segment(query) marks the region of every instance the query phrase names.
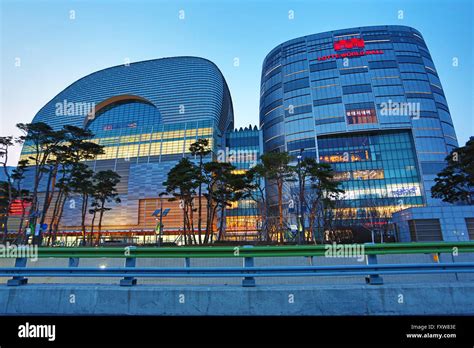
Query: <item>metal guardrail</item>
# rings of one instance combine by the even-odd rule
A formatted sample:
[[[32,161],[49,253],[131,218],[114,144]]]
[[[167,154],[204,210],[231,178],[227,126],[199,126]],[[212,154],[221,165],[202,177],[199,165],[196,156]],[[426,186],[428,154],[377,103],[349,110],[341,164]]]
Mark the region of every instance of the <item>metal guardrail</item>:
[[[367,265],[313,266],[312,258],[316,256],[325,256],[328,248],[324,245],[282,246],[200,247],[174,247],[152,248],[148,247],[100,248],[38,248],[38,258],[69,258],[69,267],[52,268],[27,268],[27,259],[23,257],[16,258],[15,267],[0,268],[0,276],[13,278],[6,283],[11,286],[27,284],[27,277],[123,277],[119,285],[127,286],[136,285],[136,277],[161,277],[165,278],[202,277],[243,277],[243,287],[255,286],[255,277],[339,276],[366,275],[367,284],[383,284],[380,275],[434,273],[474,273],[474,262],[409,264],[377,264],[377,255],[404,254],[430,254],[474,252],[474,242],[432,242],[422,243],[364,244]],[[311,265],[303,266],[254,267],[254,257],[310,257]],[[191,267],[190,259],[195,258],[227,258],[243,258],[243,267]],[[79,267],[79,258],[125,258],[125,268],[90,268]],[[136,267],[136,258],[184,258],[185,266],[180,268],[172,267],[163,268],[149,267]]]
[[[255,246],[251,247],[243,246],[225,246],[165,247],[159,248],[151,247],[43,247],[38,249],[38,258],[67,258],[71,257],[86,258],[122,258],[126,257],[147,258],[221,258],[226,257],[233,258],[237,256],[246,257],[286,257],[309,256],[325,256],[327,249],[326,245],[290,245],[286,246]],[[474,252],[474,242],[419,242],[415,243],[364,244],[364,251],[366,255],[408,254],[426,253],[451,253],[455,250],[460,253],[467,252]]]

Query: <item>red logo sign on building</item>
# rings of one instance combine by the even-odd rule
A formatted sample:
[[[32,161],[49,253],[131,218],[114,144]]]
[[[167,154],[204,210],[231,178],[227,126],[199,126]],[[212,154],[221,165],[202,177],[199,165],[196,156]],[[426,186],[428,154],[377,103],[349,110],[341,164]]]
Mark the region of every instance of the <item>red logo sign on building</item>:
[[[362,48],[365,46],[364,40],[361,38],[351,38],[353,39],[335,41],[333,45],[334,49],[334,50],[338,51],[343,49],[347,49]]]
[[[10,216],[21,216],[25,214],[27,215],[27,212],[31,206],[31,202],[29,202],[25,200],[16,199],[14,200],[13,200],[10,206],[9,213]]]
[[[339,52],[317,58],[318,61],[324,61],[330,59],[348,58],[355,57],[360,57],[369,55],[380,54],[384,54],[383,50],[362,50],[365,46],[365,41],[361,38],[353,38],[351,39],[335,41],[333,44],[334,51],[348,50],[352,50],[347,52]],[[353,50],[355,49],[360,49],[358,50]]]

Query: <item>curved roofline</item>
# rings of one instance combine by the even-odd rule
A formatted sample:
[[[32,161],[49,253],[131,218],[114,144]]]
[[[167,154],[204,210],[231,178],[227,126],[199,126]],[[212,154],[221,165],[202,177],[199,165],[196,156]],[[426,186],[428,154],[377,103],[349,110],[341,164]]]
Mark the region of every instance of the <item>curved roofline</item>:
[[[152,105],[156,108],[156,106],[152,102],[147,99],[140,96],[133,95],[127,94],[119,95],[108,98],[102,101],[96,105],[93,109],[85,118],[83,123],[83,127],[86,128],[88,124],[94,120],[101,110],[110,105],[117,102],[126,101],[140,101]]]
[[[342,31],[344,31],[356,29],[362,29],[378,27],[400,27],[405,28],[416,31],[421,37],[423,35],[416,29],[412,27],[404,25],[372,25],[370,26],[365,26],[345,28],[334,30],[327,31],[319,33],[310,34],[302,36],[287,40],[274,47],[265,57],[262,64],[262,69],[265,65],[265,63],[267,59],[273,52],[292,41],[299,39],[306,39],[307,37],[327,34]]]
[[[221,76],[223,80],[225,87],[230,91],[224,76],[218,66],[213,62],[208,59],[202,57],[192,56],[173,56],[171,57],[166,57],[146,60],[130,63],[130,65],[162,60],[171,59],[176,59],[189,58],[206,61],[215,67]],[[44,105],[38,111],[33,118],[32,123],[36,117],[40,114],[45,107],[53,101],[63,92],[78,82],[82,80],[90,77],[96,74],[112,69],[122,67],[124,66],[124,64],[121,64],[95,71],[76,80],[63,89],[52,98]],[[230,101],[232,109],[232,115],[234,111],[232,99],[230,96]]]

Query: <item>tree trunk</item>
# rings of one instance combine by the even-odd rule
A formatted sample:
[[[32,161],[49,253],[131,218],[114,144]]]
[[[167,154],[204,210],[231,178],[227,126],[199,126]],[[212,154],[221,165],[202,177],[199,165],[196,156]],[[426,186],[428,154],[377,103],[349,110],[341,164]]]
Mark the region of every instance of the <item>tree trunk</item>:
[[[189,203],[186,203],[186,215],[185,213],[186,220],[185,224],[187,228],[187,232],[188,244],[195,244],[194,235],[193,231],[191,227],[190,217],[190,213],[189,211],[190,207]],[[191,208],[192,210],[192,207]]]
[[[55,193],[55,185],[58,167],[56,164],[55,166],[51,171],[48,177],[48,181],[44,200],[43,207],[43,211],[40,222],[40,225],[43,225],[45,221],[46,217],[46,216]],[[38,237],[38,242],[40,245],[43,237],[43,234],[41,230],[40,229],[40,233]],[[54,213],[50,224],[53,224],[53,220],[55,219]]]
[[[3,166],[4,168],[4,173],[7,180],[8,194],[8,203],[6,209],[4,220],[4,227],[3,244],[5,244],[8,234],[8,219],[11,206],[12,202],[12,188],[11,177],[7,170],[8,152],[8,145],[7,145],[4,153],[5,161]]]
[[[42,225],[45,221],[47,210],[49,209],[50,199],[50,190],[53,174],[54,176],[54,171],[51,167],[48,175],[48,179],[46,187],[45,195],[43,205],[43,213],[40,220],[40,224]]]
[[[90,246],[92,246],[93,242],[94,226],[96,215],[97,212],[98,211],[94,210],[93,217],[91,223],[91,229],[90,233],[89,242]]]
[[[62,200],[60,203],[59,208],[57,213],[58,215],[54,222],[53,233],[52,243],[54,243],[56,241],[58,229],[60,222],[61,221],[64,209],[64,206],[68,198],[68,195],[66,194],[61,195],[63,196]]]
[[[101,232],[102,222],[104,211],[105,201],[102,201],[101,203],[101,207],[99,216],[98,231],[97,242],[95,243],[99,246],[100,246],[100,242]]]
[[[22,230],[23,224],[25,217],[26,214],[25,209],[23,198],[23,195],[20,195],[21,204],[22,208],[22,214],[20,219],[20,223],[18,228],[18,232],[17,235],[20,235]]]
[[[38,205],[38,194],[39,184],[42,178],[43,173],[42,170],[44,167],[46,162],[49,155],[49,151],[43,152],[41,160],[40,162],[40,150],[37,144],[36,145],[35,171],[34,182],[34,186],[32,198],[32,203],[30,208],[29,217],[30,223],[35,229],[37,218],[36,213]],[[28,237],[25,235],[22,239],[23,244],[26,242]],[[33,237],[34,239],[34,232]]]
[[[35,169],[35,173],[34,188],[32,198],[32,202],[29,213],[30,221],[29,220],[31,226],[35,227],[36,223],[37,216],[35,215],[38,202],[37,196],[38,192],[38,187],[40,179],[40,176],[38,167],[36,165]],[[26,243],[27,236],[25,235],[22,242],[23,244]],[[34,237],[34,232],[33,235]]]
[[[206,232],[204,242],[206,244],[208,243],[213,231],[211,230],[213,229],[212,222],[212,197],[211,190],[212,189],[208,188],[208,192],[207,203],[206,208],[207,206],[206,217]]]
[[[280,242],[282,243],[284,242],[283,233],[283,208],[282,195],[282,191],[283,183],[280,181],[277,182],[278,194],[278,200],[279,220],[279,229],[278,233],[280,234]]]
[[[87,213],[88,201],[88,195],[84,194],[83,195],[82,199],[81,216],[81,226],[82,238],[82,242],[85,247],[86,244],[86,232],[85,221]]]
[[[222,205],[221,208],[221,217],[219,223],[219,229],[217,237],[217,241],[220,241],[222,238],[224,224],[225,216],[225,205]]]
[[[270,241],[268,227],[268,210],[267,203],[264,199],[262,202],[262,207],[263,215],[262,213],[263,220],[262,227],[264,230],[264,239],[267,243],[268,242]]]
[[[59,214],[58,218],[56,219],[55,230],[54,230],[56,234],[58,231],[58,226],[60,225],[62,218],[64,210],[64,207],[66,203],[69,198],[69,194],[65,194],[64,193],[63,198],[64,196],[62,204],[60,205]]]
[[[183,211],[183,227],[184,233],[185,245],[191,244],[191,240],[190,240],[188,227],[189,223],[188,212],[188,208],[187,203],[182,203],[184,204]]]
[[[8,234],[8,221],[11,204],[11,200],[9,198],[9,201],[7,205],[5,215],[3,220],[4,226],[4,231],[2,239],[2,243],[5,244]]]
[[[26,214],[24,200],[23,194],[21,190],[21,185],[19,180],[17,183],[17,189],[20,195],[20,199],[22,210],[22,214],[20,219],[20,223],[18,228],[17,237],[21,235],[22,231],[23,224]]]
[[[186,214],[187,216],[186,209],[187,209],[185,204],[183,200],[183,206],[182,210],[183,214],[183,230],[184,244],[186,245],[188,244],[186,228]]]
[[[307,242],[307,239],[305,231],[305,212],[306,206],[305,193],[305,183],[306,179],[305,176],[303,176],[302,181],[302,188],[300,207],[301,207],[300,212],[301,217],[300,220],[301,228],[303,236],[303,241]]]
[[[51,219],[49,228],[48,233],[48,242],[47,244],[49,245],[53,231],[54,226],[55,222],[57,219],[57,215],[60,207],[63,194],[64,191],[61,188],[58,193],[57,198],[55,204],[54,203],[53,215]]]
[[[309,221],[309,230],[315,244],[316,244],[316,240],[314,232],[315,224],[316,212],[315,208],[317,203],[313,202],[311,207]]]
[[[193,201],[191,198],[190,209],[190,213],[189,217],[190,217],[189,221],[191,234],[193,240],[193,244],[197,244],[197,241],[194,229],[194,216],[193,205]]]
[[[199,240],[199,244],[202,244],[202,239],[201,232],[202,234],[201,228],[202,228],[201,224],[202,216],[202,200],[201,202],[202,196],[202,183],[200,182],[198,190],[198,194],[199,198],[198,203],[198,230]],[[202,156],[200,156],[200,167],[199,165],[200,171],[201,176],[202,174],[202,169],[203,163]]]
[[[210,236],[211,240],[214,234],[213,227],[214,229],[214,227],[213,223],[217,212],[218,207],[217,203],[212,209],[211,215],[210,226]]]

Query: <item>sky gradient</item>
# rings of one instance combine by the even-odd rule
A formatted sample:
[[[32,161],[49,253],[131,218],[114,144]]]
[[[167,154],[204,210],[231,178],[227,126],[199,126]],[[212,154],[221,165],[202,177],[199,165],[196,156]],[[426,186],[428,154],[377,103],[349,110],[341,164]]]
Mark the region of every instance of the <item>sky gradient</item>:
[[[332,30],[371,25],[406,25],[414,27],[422,33],[430,51],[443,86],[459,141],[462,146],[474,133],[473,38],[473,2],[469,0],[407,1],[247,1],[243,0],[217,1],[29,1],[1,0],[1,64],[0,135],[20,135],[14,125],[19,122],[30,122],[39,109],[66,87],[78,79],[95,71],[124,63],[127,58],[132,62],[174,56],[200,56],[213,61],[221,70],[229,86],[234,106],[236,127],[259,124],[259,97],[261,66],[266,54],[278,44],[297,37]],[[16,165],[20,150],[16,148],[11,157],[10,165]],[[289,18],[289,11],[293,11],[294,19]],[[458,66],[452,63],[457,58]]]

